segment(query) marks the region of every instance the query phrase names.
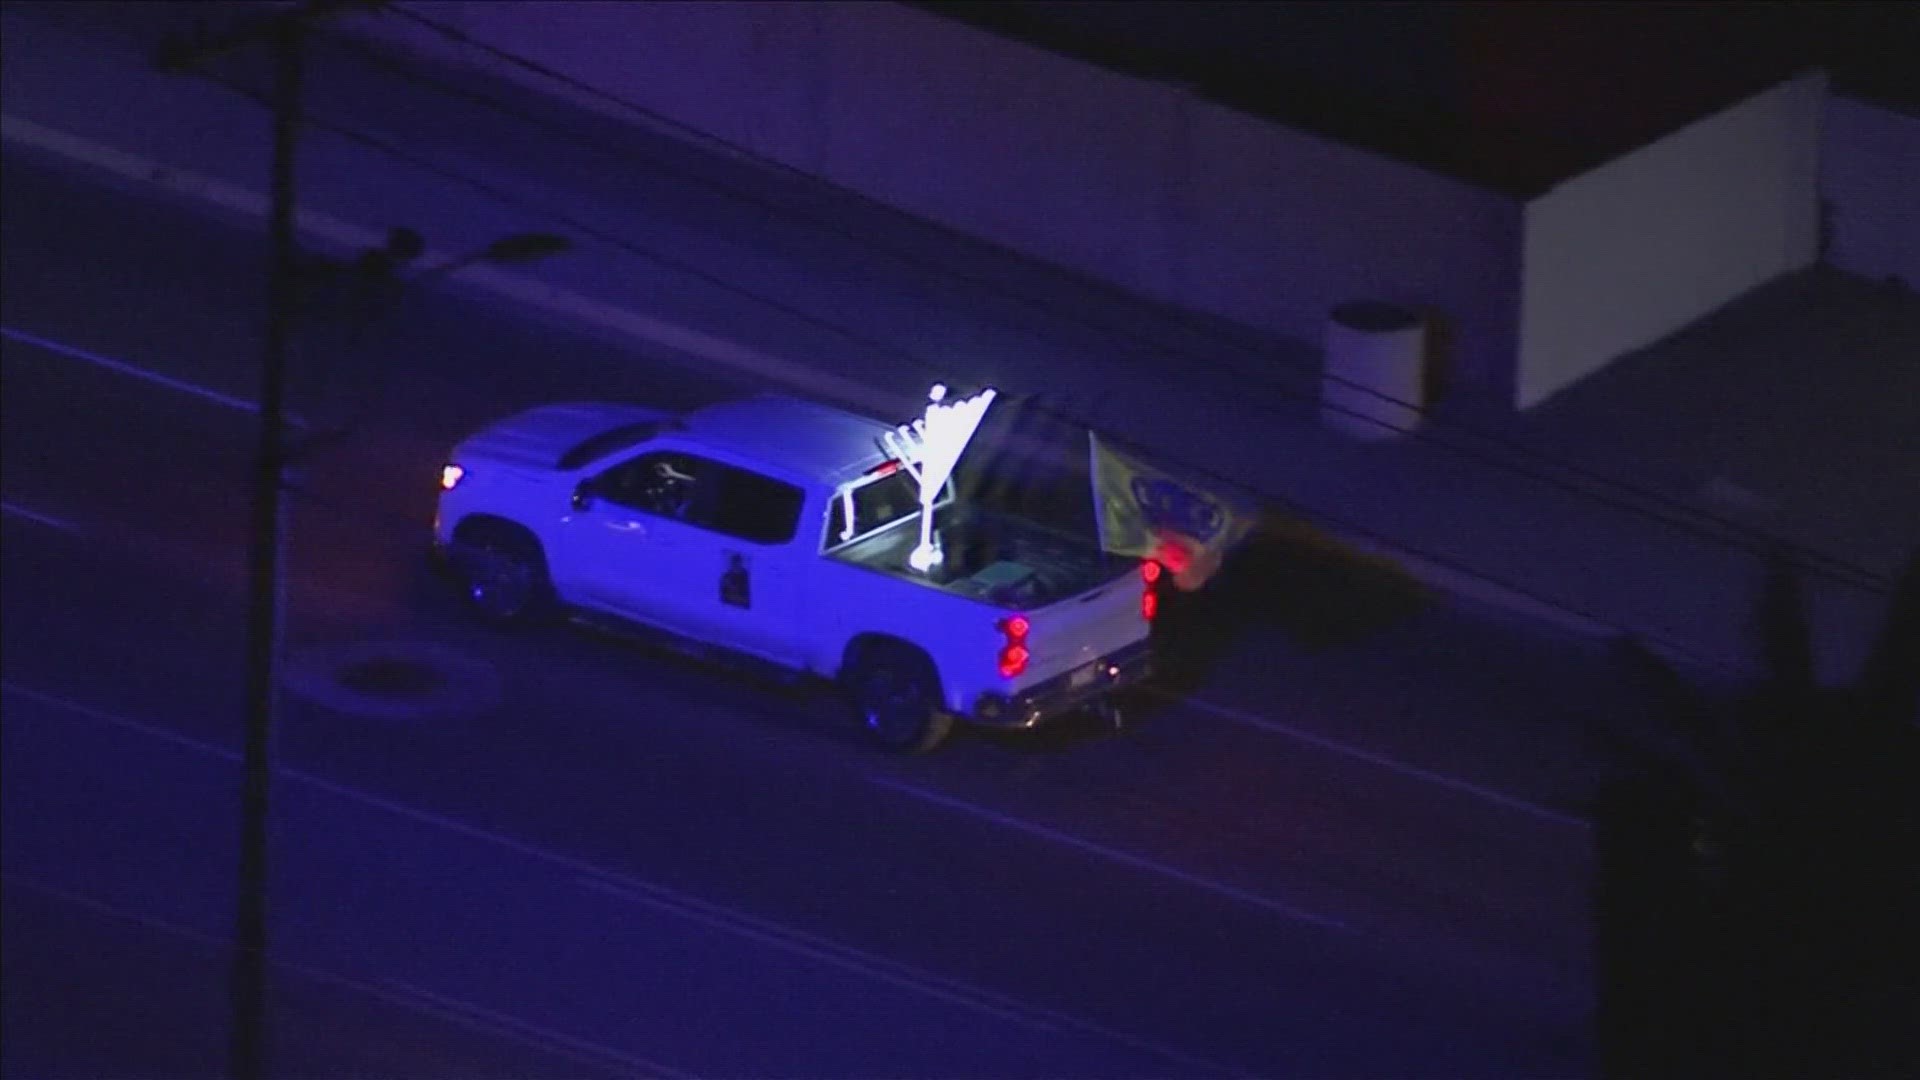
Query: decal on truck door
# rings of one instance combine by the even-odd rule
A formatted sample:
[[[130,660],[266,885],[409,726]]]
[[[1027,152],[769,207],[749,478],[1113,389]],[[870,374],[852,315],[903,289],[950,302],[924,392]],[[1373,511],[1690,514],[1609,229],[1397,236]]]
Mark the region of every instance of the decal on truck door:
[[[721,576],[719,584],[720,598],[723,604],[745,609],[751,607],[750,575],[742,555],[735,553],[729,553],[729,564]]]

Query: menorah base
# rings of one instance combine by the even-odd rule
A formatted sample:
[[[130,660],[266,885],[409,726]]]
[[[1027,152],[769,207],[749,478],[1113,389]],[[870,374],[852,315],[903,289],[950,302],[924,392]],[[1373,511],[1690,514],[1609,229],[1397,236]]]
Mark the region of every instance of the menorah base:
[[[908,555],[907,562],[910,568],[925,574],[943,561],[943,553],[937,543],[931,544],[922,544],[915,547]]]

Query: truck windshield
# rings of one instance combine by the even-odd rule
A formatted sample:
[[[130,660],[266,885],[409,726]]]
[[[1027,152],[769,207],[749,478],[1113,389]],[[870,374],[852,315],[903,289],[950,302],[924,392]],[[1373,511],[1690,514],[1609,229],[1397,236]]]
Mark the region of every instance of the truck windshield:
[[[829,509],[828,527],[824,548],[831,550],[873,534],[918,513],[919,507],[918,483],[902,468],[887,475],[851,481],[836,492]],[[953,491],[950,483],[943,488],[935,506],[943,506],[952,501]]]

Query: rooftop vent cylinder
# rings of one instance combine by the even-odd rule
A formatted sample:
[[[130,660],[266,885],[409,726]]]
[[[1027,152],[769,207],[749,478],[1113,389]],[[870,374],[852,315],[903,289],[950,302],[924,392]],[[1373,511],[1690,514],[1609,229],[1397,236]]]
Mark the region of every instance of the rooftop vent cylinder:
[[[1427,330],[1420,315],[1394,305],[1376,302],[1355,302],[1333,308],[1327,324],[1321,398],[1321,420],[1325,427],[1362,440],[1388,439],[1416,428],[1422,413]]]

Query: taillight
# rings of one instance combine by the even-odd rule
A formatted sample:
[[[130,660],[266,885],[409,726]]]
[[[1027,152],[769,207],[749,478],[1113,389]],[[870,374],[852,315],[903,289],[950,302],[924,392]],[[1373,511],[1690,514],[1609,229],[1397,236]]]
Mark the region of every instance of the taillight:
[[[998,670],[1001,677],[1011,679],[1023,673],[1027,668],[1031,655],[1027,645],[1030,623],[1025,616],[1016,615],[1000,620],[997,625],[1004,637],[1004,643],[998,655]]]
[[[1148,621],[1153,620],[1157,614],[1158,598],[1156,586],[1163,574],[1163,568],[1158,561],[1148,560],[1141,563],[1141,574],[1143,585],[1140,608],[1142,619]]]
[[[1025,672],[1030,656],[1029,650],[1023,645],[1013,644],[1002,649],[999,659],[999,671],[1002,677],[1012,679]]]
[[[443,491],[451,491],[460,483],[466,472],[464,468],[457,464],[450,463],[443,466],[440,481],[440,485]]]

